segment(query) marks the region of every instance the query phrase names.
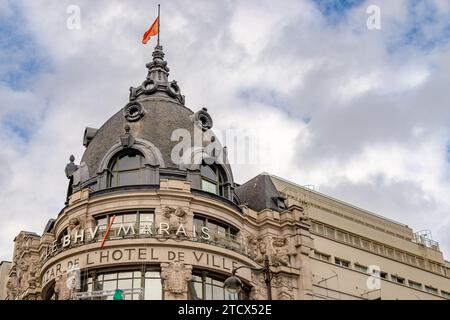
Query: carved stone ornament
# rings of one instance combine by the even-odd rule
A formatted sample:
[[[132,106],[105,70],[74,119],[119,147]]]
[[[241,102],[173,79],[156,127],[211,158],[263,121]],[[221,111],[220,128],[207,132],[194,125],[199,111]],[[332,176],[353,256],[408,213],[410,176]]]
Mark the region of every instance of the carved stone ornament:
[[[272,238],[272,246],[271,261],[272,265],[277,266],[289,266],[290,264],[288,245],[288,241],[287,238],[281,237],[276,237]]]
[[[247,244],[249,252],[250,257],[254,259],[256,263],[263,263],[264,259],[264,257],[267,253],[267,247],[266,243],[262,237],[259,237],[255,235],[248,235],[247,238]]]
[[[135,101],[129,103],[125,106],[123,110],[125,118],[130,122],[134,122],[139,120],[140,119],[144,116],[144,112],[142,106],[139,102]]]
[[[206,131],[212,128],[213,126],[213,121],[206,108],[201,108],[203,109],[197,112],[193,115],[193,122],[200,128],[204,131]]]
[[[186,223],[188,213],[181,207],[173,208],[168,206],[164,206],[162,210],[162,216],[164,221],[162,222],[165,222],[169,224],[169,232],[172,233],[176,233],[179,228],[180,224],[182,224]]]
[[[129,125],[125,125],[124,130],[125,130],[125,134],[120,137],[120,140],[123,147],[126,148],[132,147],[134,144],[135,140],[133,136],[130,132],[130,128],[131,129]]]
[[[273,288],[277,289],[278,295],[278,300],[292,300],[295,298],[294,295],[294,291],[293,278],[287,275],[279,274],[280,275],[275,275],[273,279],[272,280],[272,284]]]
[[[187,295],[188,287],[188,283],[192,277],[192,266],[187,266],[180,262],[173,262],[169,263],[161,263],[161,277],[163,280],[164,291],[167,299],[186,299]]]

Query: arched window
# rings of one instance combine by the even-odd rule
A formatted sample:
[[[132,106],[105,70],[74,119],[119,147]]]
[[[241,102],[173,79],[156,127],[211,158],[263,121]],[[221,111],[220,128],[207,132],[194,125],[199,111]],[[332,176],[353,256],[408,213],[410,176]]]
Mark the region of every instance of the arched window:
[[[201,167],[202,185],[202,190],[208,192],[216,194],[224,197],[224,183],[225,181],[224,176],[218,166],[215,166],[203,164]]]
[[[109,183],[109,187],[114,187],[130,185],[136,185],[142,183],[143,179],[142,175],[143,175],[142,169],[144,168],[145,159],[142,154],[135,150],[120,154],[114,158],[112,160],[109,167],[110,173]]]

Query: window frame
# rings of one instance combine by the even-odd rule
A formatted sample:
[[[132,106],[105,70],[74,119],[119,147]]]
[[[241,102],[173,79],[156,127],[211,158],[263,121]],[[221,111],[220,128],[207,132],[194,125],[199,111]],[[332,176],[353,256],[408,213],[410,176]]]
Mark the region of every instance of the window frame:
[[[138,185],[143,183],[143,170],[145,166],[146,160],[145,162],[145,157],[139,150],[133,149],[128,149],[118,153],[110,160],[108,167],[108,187],[113,188],[134,185]],[[134,156],[139,156],[139,167],[130,169],[120,169],[120,160],[126,157],[130,157],[131,154],[134,154]],[[137,183],[129,184],[120,184],[120,177],[121,173],[129,173],[131,172],[137,172],[138,176],[138,180]],[[117,163],[118,163],[118,170],[113,170]]]
[[[226,184],[226,176],[223,172],[223,170],[219,165],[215,164],[207,164],[203,162],[200,168],[201,178],[201,190],[207,192],[215,194],[219,196],[224,197],[225,195],[225,189],[224,185]],[[202,171],[203,167],[207,167],[211,169],[214,173],[216,177],[215,181],[212,179],[204,175]],[[204,182],[208,183],[215,186],[216,191],[212,192],[203,187]]]
[[[214,288],[219,288],[223,293],[223,297],[219,297],[222,298],[217,300],[240,301],[244,300],[248,300],[249,294],[249,289],[244,283],[244,288],[237,295],[237,299],[224,299],[228,296],[226,291],[223,286],[226,276],[217,273],[197,270],[193,270],[192,274],[192,278],[188,284],[188,300],[193,300],[214,301]],[[198,299],[197,293],[195,287],[195,283],[201,284],[201,293],[202,297]],[[211,289],[211,299],[207,299],[207,289]],[[197,299],[194,299],[193,293],[195,293]],[[200,281],[196,279],[200,277]]]

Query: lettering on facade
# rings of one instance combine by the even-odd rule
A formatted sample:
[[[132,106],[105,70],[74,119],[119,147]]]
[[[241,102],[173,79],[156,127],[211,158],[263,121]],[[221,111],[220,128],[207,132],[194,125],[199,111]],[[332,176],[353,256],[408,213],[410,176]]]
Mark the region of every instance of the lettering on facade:
[[[161,262],[166,263],[177,262],[181,263],[196,264],[228,272],[238,267],[238,262],[220,255],[194,250],[183,250],[158,247],[159,248],[144,247],[146,248],[131,248],[109,249],[102,249],[85,253],[72,258],[69,258],[52,266],[43,273],[42,280],[43,285],[54,279],[75,268],[80,269],[94,265],[99,266],[112,263],[133,263],[152,262],[157,263]]]

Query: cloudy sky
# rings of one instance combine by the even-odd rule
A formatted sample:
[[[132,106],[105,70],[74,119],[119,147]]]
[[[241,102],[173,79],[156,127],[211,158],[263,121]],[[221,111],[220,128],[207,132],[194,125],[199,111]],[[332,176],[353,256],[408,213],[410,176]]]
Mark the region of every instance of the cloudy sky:
[[[234,166],[235,180],[241,184],[264,170],[304,185],[314,185],[316,190],[409,225],[416,230],[430,229],[449,260],[450,247],[450,0],[358,0],[210,1],[172,1],[162,1],[161,35],[172,78],[177,80],[190,108],[194,110],[207,107],[214,119],[216,130],[238,129],[256,133],[265,146],[260,163]],[[41,233],[48,219],[56,216],[63,206],[68,182],[63,171],[71,153],[79,160],[83,154],[82,137],[85,126],[98,127],[128,102],[128,88],[141,84],[146,75],[145,63],[149,61],[154,43],[144,47],[140,42],[142,35],[156,15],[156,1],[0,0],[0,213],[0,260],[11,260],[13,239],[21,229]],[[381,10],[381,30],[368,30],[368,5],[377,5]],[[79,7],[81,15],[80,29],[69,28],[72,15],[71,4]]]

